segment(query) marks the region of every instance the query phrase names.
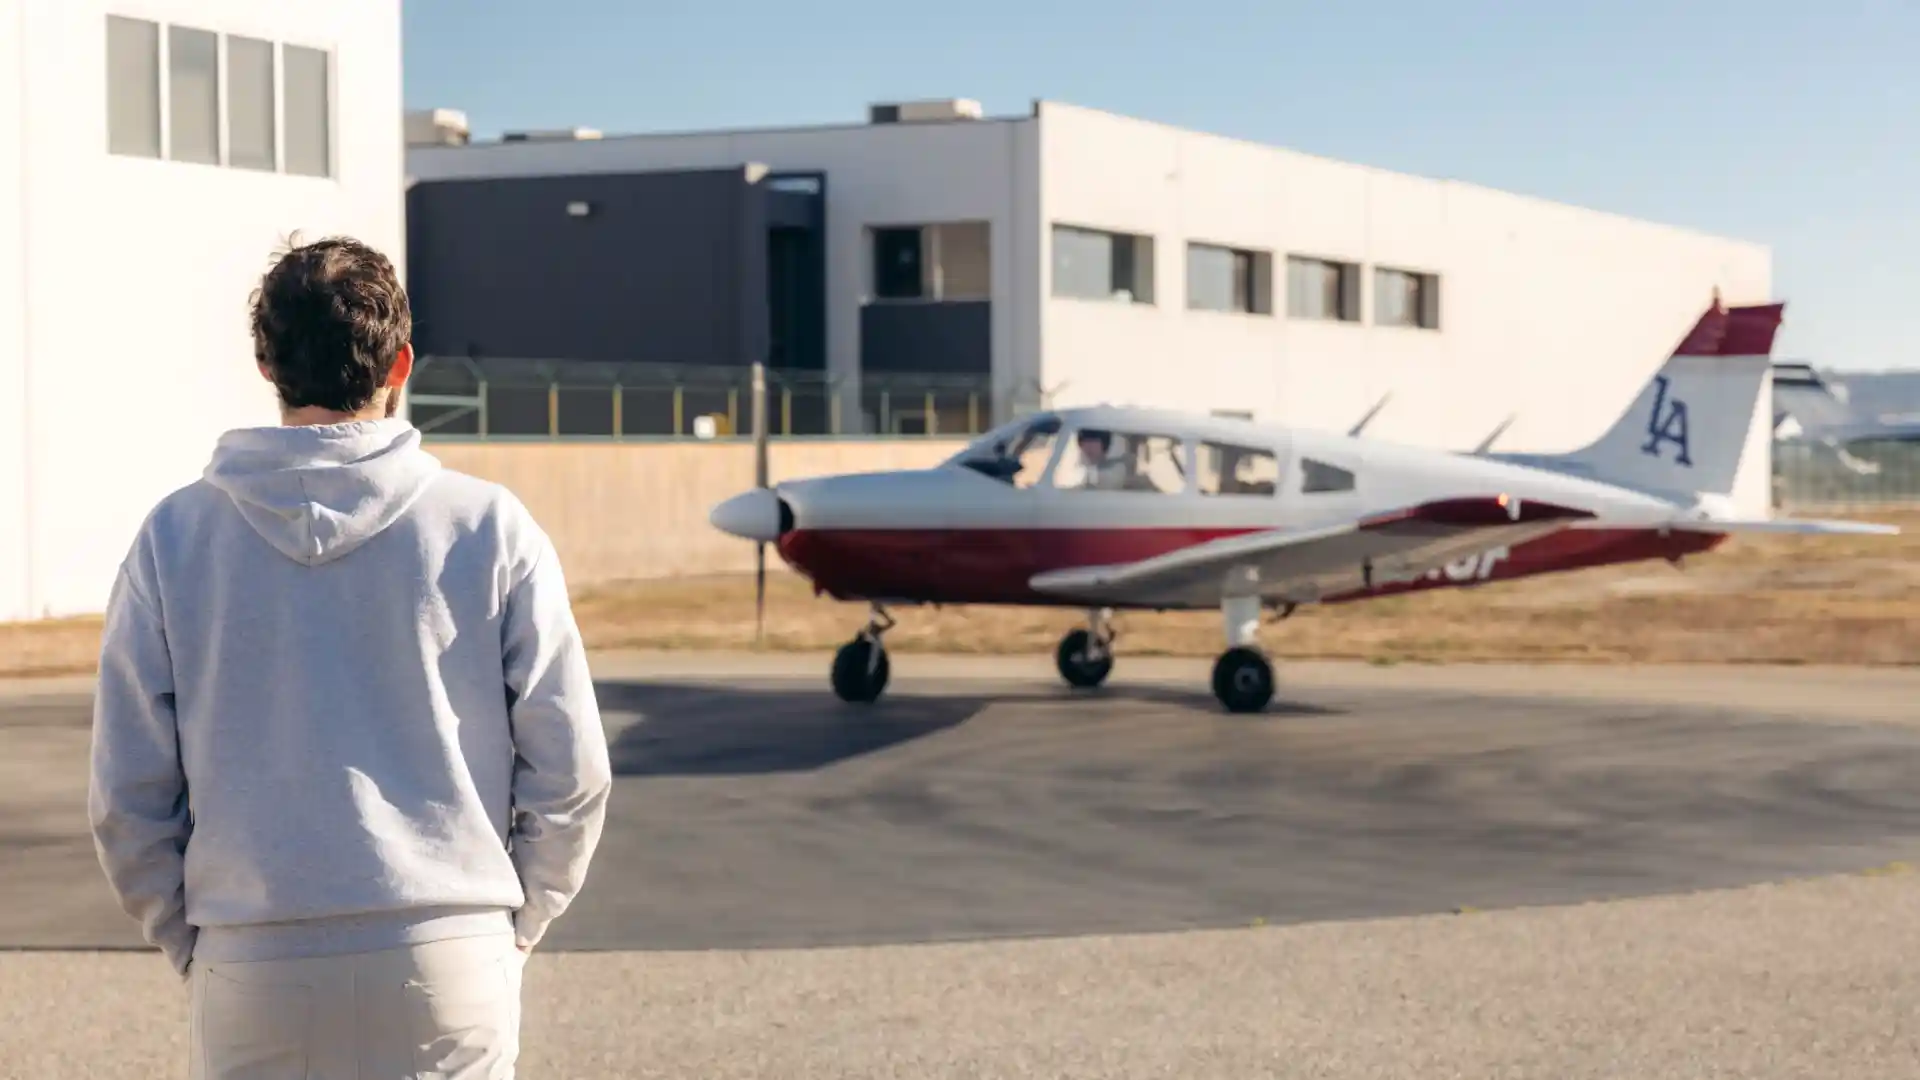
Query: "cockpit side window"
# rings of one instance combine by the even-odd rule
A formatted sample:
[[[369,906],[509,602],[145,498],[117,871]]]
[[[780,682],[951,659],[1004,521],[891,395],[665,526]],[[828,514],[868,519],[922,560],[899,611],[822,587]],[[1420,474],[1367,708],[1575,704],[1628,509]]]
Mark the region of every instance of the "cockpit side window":
[[[1039,484],[1062,424],[1056,416],[1042,416],[1021,423],[1011,424],[979,438],[949,461],[1016,487],[1029,488]]]
[[[1196,468],[1196,485],[1202,495],[1273,496],[1277,491],[1281,475],[1278,457],[1271,449],[1204,440],[1199,444]]]
[[[1065,489],[1177,494],[1185,489],[1187,479],[1181,439],[1175,436],[1083,428],[1074,433],[1073,442],[1063,450],[1051,480],[1054,487]]]
[[[1302,458],[1302,493],[1307,494],[1350,492],[1355,489],[1355,478],[1352,472],[1343,468],[1309,458]]]
[[[1057,426],[1043,427],[1037,426],[1023,433],[1009,452],[1008,457],[1018,465],[1012,479],[1013,486],[1024,489],[1038,486],[1056,444]]]

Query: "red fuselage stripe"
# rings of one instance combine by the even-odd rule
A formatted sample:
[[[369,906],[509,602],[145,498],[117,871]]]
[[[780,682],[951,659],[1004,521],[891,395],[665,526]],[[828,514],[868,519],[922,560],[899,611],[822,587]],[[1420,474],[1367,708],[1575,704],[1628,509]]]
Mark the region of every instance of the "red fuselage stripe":
[[[1223,537],[1259,530],[1170,527],[1087,530],[1069,529],[801,529],[785,535],[776,546],[781,558],[829,595],[842,600],[881,599],[948,604],[1076,606],[1033,590],[1028,583],[1038,573],[1088,566],[1126,564]],[[1345,602],[1440,587],[1448,587],[1654,559],[1673,559],[1709,550],[1725,540],[1724,534],[1678,532],[1665,535],[1653,530],[1567,529],[1539,539],[1465,559],[1413,581],[1378,584],[1372,589],[1329,597],[1327,602]]]

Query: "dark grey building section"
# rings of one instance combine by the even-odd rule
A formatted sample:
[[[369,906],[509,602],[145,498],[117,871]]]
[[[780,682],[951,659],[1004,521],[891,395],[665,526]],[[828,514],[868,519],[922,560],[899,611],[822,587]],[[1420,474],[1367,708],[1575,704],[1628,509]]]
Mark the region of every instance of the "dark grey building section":
[[[428,356],[465,356],[686,365],[743,365],[765,356],[770,335],[767,283],[769,198],[743,167],[717,170],[436,181],[415,184],[408,192],[408,286],[416,316],[415,350]]]
[[[815,387],[798,405],[785,394],[782,413],[798,426],[824,424],[827,409],[819,385],[826,366],[825,176],[817,173],[757,175],[745,167],[418,182],[408,191],[408,285],[415,313],[415,349],[424,360],[414,384],[416,421],[438,434],[541,435],[686,434],[700,413],[738,413],[750,363],[764,359],[776,379],[800,380]]]
[[[861,308],[860,339],[862,370],[867,373],[927,375],[985,375],[991,373],[991,302],[983,301],[868,303]]]
[[[419,364],[408,413],[430,435],[523,437],[689,435],[701,415],[718,415],[740,432],[751,424],[749,365],[763,359],[770,370],[770,427],[775,434],[820,434],[842,430],[971,429],[996,413],[990,392],[993,312],[978,278],[980,258],[954,262],[956,300],[942,299],[948,270],[931,271],[917,260],[942,251],[924,226],[890,230],[912,236],[911,288],[881,289],[885,298],[830,314],[826,294],[826,176],[819,172],[772,173],[744,166],[416,182],[407,192],[408,272]],[[861,426],[850,426],[842,385],[827,378],[828,318],[858,320]]]

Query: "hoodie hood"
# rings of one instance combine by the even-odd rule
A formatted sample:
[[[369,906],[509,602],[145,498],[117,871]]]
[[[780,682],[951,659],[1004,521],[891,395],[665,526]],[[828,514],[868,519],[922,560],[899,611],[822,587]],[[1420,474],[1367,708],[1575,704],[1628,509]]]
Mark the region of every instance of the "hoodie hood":
[[[248,428],[229,431],[220,438],[204,478],[228,496],[251,527],[281,553],[311,567],[342,558],[384,530],[410,508],[441,468],[439,461],[421,447],[421,433],[405,419],[393,418],[328,425]]]

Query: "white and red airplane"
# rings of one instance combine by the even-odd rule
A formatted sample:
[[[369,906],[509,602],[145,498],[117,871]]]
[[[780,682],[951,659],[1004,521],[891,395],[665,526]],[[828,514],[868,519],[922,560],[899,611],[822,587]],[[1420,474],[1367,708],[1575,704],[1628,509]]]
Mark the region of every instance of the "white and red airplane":
[[[1113,611],[1220,608],[1227,646],[1213,669],[1213,691],[1229,711],[1263,710],[1274,693],[1274,671],[1256,641],[1263,609],[1286,616],[1301,604],[1340,602],[1657,558],[1673,561],[1711,549],[1735,532],[1894,533],[1897,528],[1856,522],[1780,519],[1771,517],[1771,347],[1784,305],[1722,308],[1717,299],[1612,428],[1586,448],[1554,456],[1445,451],[1250,421],[1108,406],[1062,409],[1028,416],[990,431],[935,468],[827,476],[758,486],[718,504],[709,517],[716,529],[775,548],[820,593],[871,604],[870,622],[835,656],[831,683],[841,699],[868,703],[880,697],[891,671],[882,636],[893,624],[887,606],[926,604],[1047,605],[1087,609],[1088,626],[1068,633],[1056,649],[1059,672],[1074,687],[1097,687],[1113,669]]]

